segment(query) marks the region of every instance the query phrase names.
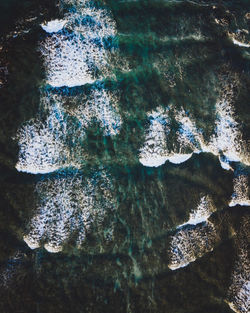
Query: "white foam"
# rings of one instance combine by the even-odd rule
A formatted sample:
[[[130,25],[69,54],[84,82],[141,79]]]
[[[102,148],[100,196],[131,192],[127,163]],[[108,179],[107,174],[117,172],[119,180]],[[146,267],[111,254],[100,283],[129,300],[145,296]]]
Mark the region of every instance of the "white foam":
[[[19,130],[16,136],[19,146],[19,154],[18,161],[16,165],[16,170],[35,174],[40,173],[42,174],[52,172],[66,166],[77,166],[73,161],[71,157],[70,149],[67,145],[67,139],[69,128],[68,130],[67,124],[63,119],[59,118],[57,112],[50,112],[49,116],[42,122],[38,119],[33,119],[23,125]],[[83,132],[81,136],[85,136]]]
[[[143,165],[152,167],[159,166],[165,163],[167,159],[167,147],[166,143],[167,139],[167,135],[170,130],[168,123],[168,116],[167,112],[160,107],[159,107],[154,111],[148,113],[148,117],[150,121],[149,129],[146,135],[144,144],[142,148],[140,149],[139,160]]]
[[[35,173],[46,173],[51,172],[56,170],[62,166],[61,153],[65,153],[66,159],[67,159],[69,153],[67,147],[66,148],[61,140],[60,140],[49,126],[48,119],[45,124],[40,123],[39,121],[31,120],[29,124],[24,125],[19,131],[17,135],[19,142],[19,157],[18,162],[16,165],[16,170],[26,172],[37,174]]]
[[[43,117],[38,116],[36,119],[31,120],[20,128],[16,136],[19,146],[19,155],[16,167],[18,171],[26,172],[36,174],[43,174],[52,172],[67,167],[72,167],[79,168],[88,155],[86,150],[82,144],[82,142],[86,135],[87,128],[90,127],[94,119],[99,122],[105,136],[113,136],[119,133],[122,123],[121,117],[118,111],[118,96],[111,93],[104,89],[98,89],[94,88],[88,97],[81,93],[81,97],[62,96],[50,94],[43,94],[41,98],[40,111],[43,111]],[[70,119],[69,116],[74,116],[78,121]]]
[[[207,147],[204,141],[203,137],[201,133],[197,128],[191,118],[187,115],[183,109],[177,111],[175,109],[175,119],[179,124],[179,128],[176,133],[177,136],[178,148],[175,149],[179,150],[175,153],[173,152],[169,152],[168,160],[172,163],[177,164],[183,163],[192,157],[193,153],[199,153],[202,151],[207,151]],[[189,153],[185,153],[185,151],[189,151],[193,151]]]
[[[171,270],[175,270],[186,266],[195,261],[196,259],[201,257],[205,254],[213,250],[214,245],[217,239],[216,230],[212,223],[208,222],[209,223],[196,225],[196,227],[191,229],[187,228],[183,228],[177,231],[175,235],[171,237],[171,241],[169,250],[170,258],[170,262],[168,266]]]
[[[53,244],[47,243],[49,244],[45,244],[44,247],[48,252],[53,253],[57,253],[62,251],[63,249],[63,247],[61,246],[53,246]]]
[[[237,77],[229,77],[228,75],[220,77],[221,83],[221,94],[216,104],[216,114],[215,133],[212,137],[208,145],[208,150],[215,155],[219,156],[222,168],[227,170],[231,170],[230,162],[240,162],[247,165],[250,165],[249,153],[247,152],[248,148],[245,141],[243,140],[239,125],[235,118],[235,111],[233,105],[235,94],[234,90],[237,86]]]
[[[233,92],[233,85],[226,84],[222,90],[222,94],[216,104],[216,113],[217,117],[216,121],[215,134],[211,140],[209,144],[209,148],[212,153],[216,155],[223,154],[226,161],[226,163],[233,162],[241,162],[245,164],[249,165],[249,158],[245,152],[246,147],[244,142],[239,127],[239,125],[236,121],[234,116],[235,114],[234,109],[232,104],[234,95]],[[224,168],[229,169],[229,167],[225,162],[221,163]]]
[[[41,24],[41,26],[46,32],[51,33],[55,32],[55,33],[63,29],[63,27],[67,24],[67,20],[63,20],[62,18],[62,20],[56,19],[57,20],[53,20],[46,23]]]
[[[233,77],[221,77],[221,93],[215,107],[216,109],[216,118],[214,134],[208,142],[205,142],[202,131],[197,128],[191,117],[183,109],[179,110],[173,110],[175,120],[179,123],[179,127],[176,133],[176,141],[175,146],[170,149],[167,148],[167,136],[170,131],[164,133],[161,126],[153,126],[154,120],[151,124],[143,147],[140,151],[139,159],[142,164],[148,166],[156,166],[161,165],[167,160],[173,163],[178,164],[182,163],[189,159],[193,153],[208,152],[212,153],[219,158],[220,163],[223,169],[228,170],[233,170],[229,162],[242,162],[243,164],[250,165],[250,161],[249,157],[248,148],[242,137],[239,125],[235,119],[235,115],[233,106],[234,88],[237,80]],[[166,118],[166,123],[170,125],[170,118]],[[157,130],[159,133],[157,138]]]
[[[113,201],[112,190],[112,184],[110,179],[105,172],[98,172],[89,179],[84,179],[79,175],[72,177],[60,177],[53,180],[47,180],[37,183],[36,191],[38,198],[38,206],[36,215],[32,219],[29,225],[29,231],[24,237],[25,241],[31,249],[39,248],[44,242],[44,247],[48,252],[55,253],[62,251],[64,244],[70,239],[72,235],[77,235],[76,244],[80,248],[86,237],[86,233],[90,231],[90,226],[94,223],[101,223],[107,213],[112,211],[115,207]]]
[[[69,113],[77,118],[83,127],[88,128],[91,124],[92,120],[94,119],[99,122],[105,136],[116,135],[119,133],[122,124],[122,120],[118,110],[118,96],[104,89],[93,89],[92,91],[86,98],[82,97],[82,104],[77,106],[77,108],[69,109]]]
[[[217,115],[216,126],[216,133],[212,140],[210,144],[211,150],[217,156],[220,152],[230,161],[240,161],[240,154],[239,156],[240,147],[239,145],[241,140],[239,131],[238,130],[238,125],[233,116],[234,112],[228,100],[222,99],[216,103],[216,111]]]
[[[245,47],[249,48],[250,46],[250,44],[246,44],[239,41],[233,38],[232,39],[232,40],[234,44],[242,47]]]
[[[55,34],[50,37],[47,37],[41,49],[43,55],[45,59],[45,66],[47,70],[47,79],[49,84],[54,87],[60,87],[65,86],[72,87],[94,82],[95,78],[91,67],[95,64],[94,59],[99,57],[99,64],[101,59],[105,60],[103,51],[100,51],[98,46],[86,40],[84,41],[78,34],[71,37],[60,34]]]
[[[215,125],[215,133],[211,138],[210,142],[206,143],[200,131],[198,131],[193,121],[186,114],[183,109],[174,114],[176,119],[181,125],[181,126],[177,133],[178,138],[176,139],[179,141],[181,150],[185,150],[187,148],[192,149],[194,153],[205,152],[209,152],[219,157],[220,163],[223,169],[232,170],[229,162],[241,162],[247,164],[249,164],[248,158],[245,153],[245,148],[239,128],[239,126],[234,117],[234,110],[232,105],[233,91],[226,85],[225,89],[222,90],[223,96],[220,97],[216,104],[216,113],[217,117]],[[219,155],[223,153],[223,157]]]
[[[236,250],[238,254],[234,267],[234,269],[232,273],[231,282],[228,292],[228,297],[227,302],[231,309],[237,313],[248,313],[250,306],[250,276],[249,253],[249,218],[243,218],[243,222],[240,231],[237,235],[236,240]]]
[[[170,156],[168,156],[167,160],[174,164],[178,164],[182,163],[186,161],[192,157],[193,153],[188,153],[190,154],[174,154]]]
[[[248,176],[243,174],[239,174],[241,175],[236,176],[233,181],[233,185],[234,191],[230,203],[229,201],[229,206],[232,207],[237,205],[246,206],[250,206],[250,201],[249,197],[250,193],[248,182]]]
[[[35,241],[31,238],[27,237],[29,236],[24,236],[23,239],[25,243],[29,246],[29,248],[33,250],[38,248],[40,247],[40,243],[36,241]]]
[[[250,308],[249,306],[250,300],[250,281],[246,281],[238,290],[232,302],[227,302],[229,306],[234,312],[239,313],[248,313]]]
[[[168,161],[175,164],[179,164],[184,162],[192,157],[193,152],[189,153],[185,153],[185,151],[192,150],[197,153],[201,151],[198,149],[199,145],[197,138],[201,139],[198,132],[193,124],[189,118],[181,111],[176,114],[176,120],[180,123],[180,127],[176,134],[179,147],[175,149],[176,151],[169,151],[167,144],[167,137],[170,132],[170,120],[167,111],[165,111],[160,107],[147,115],[150,121],[150,126],[147,133],[143,147],[140,149],[139,160],[144,166],[154,166],[156,167],[161,165]]]
[[[221,158],[223,157],[219,156],[219,160],[222,168],[226,170],[232,170],[233,172],[233,169],[230,165],[228,160],[225,158]]]
[[[194,122],[191,119],[183,109],[180,110],[175,112],[175,117],[176,121],[180,124],[179,128],[177,132],[177,141],[179,142],[180,146],[180,151],[184,150],[189,149],[197,153],[201,151],[204,144],[203,140],[202,135],[197,129]]]
[[[229,205],[230,207],[238,205],[245,206],[250,206],[250,200],[244,200],[246,201],[242,200],[235,200],[237,201],[231,200],[230,204]]]
[[[149,167],[157,167],[162,165],[166,162],[168,158],[163,156],[151,155],[153,156],[145,157],[140,157],[139,160],[142,165]]]
[[[45,66],[47,73],[47,80],[50,85],[54,87],[60,87],[64,86],[73,87],[92,83],[97,79],[101,78],[108,72],[108,54],[104,47],[103,38],[115,35],[115,22],[111,19],[106,11],[88,6],[78,7],[78,11],[69,13],[66,16],[67,23],[65,31],[48,36],[41,45],[40,49],[45,61]]]
[[[202,136],[198,131],[193,121],[187,115],[183,109],[179,111],[175,111],[175,119],[179,124],[179,128],[177,132],[176,131],[178,145],[179,145],[177,153],[169,153],[168,159],[171,163],[178,164],[182,163],[186,161],[192,157],[193,153],[199,153],[201,150],[201,146],[204,146]],[[190,151],[194,151],[190,153],[185,153],[185,151]]]
[[[189,220],[185,223],[179,226],[179,228],[185,225],[196,225],[203,222],[207,222],[208,218],[210,217],[212,213],[216,211],[216,209],[213,203],[213,201],[211,197],[207,195],[202,197],[201,198],[200,202],[195,210],[190,213]]]
[[[66,14],[66,18],[68,21],[67,28],[73,32],[82,34],[84,37],[93,38],[98,38],[102,39],[106,37],[111,37],[115,36],[116,32],[116,25],[114,19],[112,19],[107,10],[100,9],[92,7],[85,6],[78,9],[76,12],[72,13]]]

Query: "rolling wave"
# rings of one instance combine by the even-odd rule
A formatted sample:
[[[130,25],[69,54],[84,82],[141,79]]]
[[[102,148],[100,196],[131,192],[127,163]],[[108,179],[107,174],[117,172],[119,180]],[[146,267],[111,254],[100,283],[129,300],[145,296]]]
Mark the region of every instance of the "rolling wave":
[[[49,92],[47,87],[41,91],[40,107],[37,117],[25,123],[18,131],[16,136],[19,146],[19,159],[16,165],[16,170],[35,174],[46,174],[62,169],[66,170],[72,168],[80,169],[88,152],[84,146],[84,141],[87,129],[92,125],[93,121],[97,121],[103,131],[104,136],[112,136],[119,133],[122,121],[117,106],[117,97],[107,90],[102,83],[95,81],[105,75],[105,70],[108,66],[106,50],[104,46],[104,39],[115,35],[115,24],[106,11],[100,8],[94,8],[90,1],[64,1],[60,4],[75,5],[74,9],[69,11],[62,20],[53,20],[41,25],[47,33],[46,39],[40,44],[40,50],[43,58],[47,76],[46,82],[52,87],[73,87],[92,83],[89,94],[81,93],[79,97],[56,92],[56,88]],[[29,224],[29,232],[24,236],[24,240],[32,250],[43,245],[50,252],[60,252],[65,242],[76,236],[75,243],[79,248],[93,224],[103,220],[107,210],[112,208],[111,185],[110,180],[105,173],[96,174],[88,180],[84,179],[80,174],[72,178],[70,174],[53,180],[47,179],[39,182],[36,187],[37,205],[37,212]]]
[[[30,221],[27,234],[24,236],[24,240],[31,249],[35,249],[43,245],[47,251],[55,253],[59,252],[63,249],[63,245],[70,240],[74,239],[77,247],[80,247],[86,239],[87,232],[88,234],[95,223],[99,227],[108,212],[112,212],[115,208],[112,193],[112,181],[109,175],[104,171],[94,173],[88,180],[78,173],[74,177],[68,176],[59,176],[53,180],[49,179],[39,182],[36,187],[37,201],[37,206],[35,215]]]
[[[186,266],[195,261],[196,259],[213,250],[216,243],[219,239],[216,228],[213,223],[208,220],[212,213],[216,211],[216,209],[210,196],[202,196],[198,205],[196,209],[192,212],[190,214],[189,220],[185,223],[177,227],[177,231],[171,238],[169,250],[170,260],[168,267],[172,270],[175,270]]]
[[[231,309],[237,313],[245,313],[249,312],[250,294],[250,268],[248,260],[249,260],[249,251],[248,247],[249,239],[249,217],[244,217],[242,221],[240,232],[236,239],[237,245],[236,247],[237,253],[236,261],[234,267],[231,278],[231,283],[228,292],[228,298],[226,302],[228,303]]]
[[[194,228],[187,228],[179,230],[176,234],[172,237],[169,250],[170,258],[169,268],[172,270],[175,270],[186,266],[195,261],[196,259],[201,257],[205,254],[212,251],[215,245],[218,240],[217,236],[216,229],[212,223],[208,222],[208,223],[198,225]]]
[[[170,150],[166,148],[167,133],[164,136],[162,131],[158,136],[161,136],[161,141],[153,137],[156,136],[156,130],[155,132],[150,129],[151,133],[151,139],[149,143],[147,142],[148,134],[145,138],[145,143],[140,152],[139,160],[143,165],[152,166],[159,166],[166,162],[167,160],[176,164],[184,162],[190,158],[193,153],[209,152],[219,157],[219,159],[223,168],[228,170],[232,169],[229,162],[240,162],[246,165],[250,164],[247,144],[242,138],[239,125],[236,121],[234,116],[233,99],[233,91],[234,85],[227,83],[221,90],[221,95],[216,103],[215,107],[217,116],[214,129],[214,133],[207,143],[203,137],[203,130],[198,130],[193,120],[183,109],[178,111],[170,106],[169,110],[175,113],[175,121],[180,125],[176,133],[176,140],[179,145],[177,145]],[[150,162],[152,152],[151,151],[150,144],[156,152],[159,146],[160,145],[165,148],[160,150],[161,163]],[[152,160],[157,159],[157,152],[152,155]],[[142,155],[147,155],[147,161],[146,163],[142,157]]]

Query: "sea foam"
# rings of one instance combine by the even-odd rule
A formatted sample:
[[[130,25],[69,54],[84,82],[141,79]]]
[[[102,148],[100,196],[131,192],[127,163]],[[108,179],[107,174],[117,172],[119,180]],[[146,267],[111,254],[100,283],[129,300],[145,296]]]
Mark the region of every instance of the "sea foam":
[[[250,303],[250,275],[249,254],[249,227],[250,225],[248,217],[244,217],[242,223],[240,231],[236,238],[236,249],[237,255],[236,260],[231,278],[231,283],[228,292],[228,297],[227,302],[231,309],[237,313],[249,313]]]
[[[122,123],[117,104],[117,99],[95,80],[105,74],[108,66],[106,50],[104,46],[104,40],[115,35],[116,31],[115,24],[107,10],[94,7],[92,1],[61,1],[60,5],[74,5],[74,9],[65,14],[64,19],[51,21],[42,24],[43,29],[49,33],[46,38],[40,45],[40,50],[42,54],[47,75],[47,83],[54,87],[60,87],[64,86],[71,87],[95,82],[88,97],[82,96],[82,100],[78,99],[78,103],[73,102],[71,107],[65,107],[64,102],[70,103],[73,97],[56,95],[42,90],[39,110],[37,117],[24,124],[18,131],[16,136],[19,146],[19,159],[16,165],[17,170],[34,174],[41,173],[49,173],[63,168],[72,167],[79,168],[86,155],[83,143],[86,131],[94,120],[99,122],[105,136],[116,135],[119,131]]]
[[[201,197],[200,201],[196,209],[191,212],[190,215],[189,220],[185,223],[177,227],[177,232],[171,239],[169,251],[170,257],[169,267],[171,270],[175,270],[179,268],[187,266],[189,263],[194,262],[197,258],[201,257],[206,253],[212,251],[217,240],[216,230],[214,226],[208,219],[211,215],[216,209],[210,196],[206,195]]]
[[[213,224],[208,222],[204,224],[199,224],[191,228],[187,226],[178,230],[176,234],[171,237],[171,241],[169,251],[170,261],[168,266],[171,270],[175,270],[186,266],[195,261],[196,259],[213,250],[215,244],[217,240],[216,230]]]
[[[45,93],[41,97],[40,110],[42,113],[35,118],[24,124],[17,132],[16,137],[18,141],[19,149],[18,161],[16,165],[16,170],[35,174],[40,173],[49,173],[64,168],[70,167],[79,168],[86,159],[88,154],[84,146],[84,141],[86,137],[86,131],[92,124],[94,120],[100,123],[104,136],[110,136],[117,135],[120,130],[122,122],[117,105],[118,95],[115,95],[101,87],[97,88],[94,86],[88,95],[81,94],[81,97],[74,97]]]
[[[57,20],[53,20],[43,24],[41,24],[41,26],[46,32],[51,33],[60,31],[67,23],[67,20],[62,19],[64,20],[55,19]]]
[[[110,177],[103,171],[97,172],[89,178],[83,177],[80,173],[72,174],[68,168],[80,169],[86,153],[83,143],[87,129],[94,121],[98,121],[105,137],[115,135],[119,132],[121,125],[121,117],[118,111],[117,103],[118,97],[107,91],[101,83],[96,81],[106,75],[109,67],[108,60],[108,54],[104,43],[106,39],[115,35],[115,23],[110,17],[106,10],[99,8],[94,8],[92,1],[65,1],[60,1],[59,5],[75,5],[65,16],[63,20],[50,21],[41,25],[44,30],[48,33],[46,39],[40,43],[40,51],[42,55],[46,72],[46,82],[52,87],[72,87],[95,83],[90,88],[90,93],[86,95],[82,92],[80,96],[72,96],[67,88],[61,89],[62,93],[47,88],[41,91],[39,110],[37,116],[23,125],[18,131],[16,136],[19,146],[19,158],[16,166],[17,170],[37,174],[51,173],[57,170],[66,170],[65,175],[57,173],[54,179],[44,179],[37,184],[36,189],[37,202],[36,211],[28,226],[27,232],[23,238],[29,247],[33,249],[43,246],[48,251],[53,253],[60,252],[69,240],[74,240],[79,248],[85,240],[86,234],[101,224],[107,213],[112,211],[115,207],[111,190],[112,184]],[[105,238],[109,239],[112,229],[105,232]]]
[[[185,225],[196,225],[203,222],[207,222],[208,218],[216,211],[216,208],[211,197],[207,195],[206,196],[202,196],[198,205],[197,208],[190,213],[189,220],[185,223],[179,226],[179,228]]]
[[[40,114],[35,118],[25,123],[18,131],[15,138],[18,140],[19,150],[18,161],[16,165],[16,170],[36,174],[43,174],[48,173],[67,167],[74,167],[78,168],[82,161],[86,155],[82,146],[81,143],[85,137],[85,131],[81,129],[78,125],[70,122],[62,108],[60,97],[53,96],[49,93],[45,93],[41,95],[40,104]]]
[[[35,174],[40,173],[47,173],[52,172],[68,165],[68,162],[70,153],[68,148],[65,144],[65,140],[66,132],[60,128],[60,123],[51,116],[46,119],[44,123],[34,119],[22,126],[22,128],[18,130],[17,136],[19,147],[19,158],[16,166],[16,170]]]
[[[108,12],[102,9],[97,9],[90,6],[80,6],[78,9],[66,14],[65,18],[67,22],[63,23],[64,29],[59,32],[51,34],[41,43],[40,50],[44,58],[44,62],[47,74],[47,82],[54,87],[60,87],[64,86],[73,87],[92,83],[97,79],[102,78],[108,70],[108,55],[104,45],[104,39],[115,35],[115,23],[109,16]],[[57,22],[57,25],[48,23],[47,29],[53,30],[53,27],[59,29],[63,22]]]
[[[91,226],[95,224],[98,225],[102,222],[106,214],[113,211],[115,207],[112,194],[112,181],[105,171],[101,171],[95,173],[91,178],[84,178],[79,174],[72,176],[69,175],[56,178],[52,180],[47,179],[38,183],[36,187],[37,201],[37,208],[34,216],[29,223],[27,234],[24,236],[24,240],[31,249],[39,248],[42,245],[50,252],[56,253],[61,251],[65,243],[73,236],[76,244],[79,248],[84,241],[87,233],[91,231]]]
[[[167,135],[170,131],[169,125],[169,121],[167,111],[163,110],[163,108],[159,107],[155,110],[147,114],[150,123],[149,128],[146,135],[143,147],[140,149],[139,160],[144,166],[150,166],[156,167],[161,165],[165,163],[167,159],[166,153],[167,149],[167,145],[166,143],[167,139]]]
[[[139,161],[146,166],[159,166],[165,163],[167,160],[175,164],[179,164],[184,162],[190,158],[194,152],[198,153],[200,151],[199,146],[199,139],[198,131],[196,130],[194,125],[189,118],[185,115],[184,110],[180,111],[176,114],[176,120],[179,125],[179,127],[175,135],[177,143],[171,150],[168,145],[168,135],[170,134],[171,130],[170,124],[171,120],[168,114],[169,109],[164,111],[162,107],[155,110],[148,114],[150,125],[146,135],[144,143],[141,149],[140,148]]]
[[[104,88],[97,88],[95,87],[91,89],[90,94],[86,95],[81,94],[81,98],[77,97],[67,97],[67,101],[72,101],[72,103],[78,103],[78,105],[72,105],[72,107],[68,107],[67,110],[68,114],[75,117],[78,120],[82,127],[87,129],[91,124],[94,118],[98,122],[99,122],[105,136],[111,136],[116,135],[119,133],[122,123],[121,115],[119,113],[118,105],[119,95],[107,90]]]
[[[249,199],[250,193],[248,180],[248,176],[242,173],[236,173],[233,181],[233,185],[234,191],[230,202],[229,205],[230,206],[232,207],[237,205],[246,206],[250,206],[250,197]]]
[[[193,118],[183,109],[174,109],[170,105],[168,109],[172,114],[179,127],[175,132],[176,144],[170,148],[167,142],[170,132],[170,127],[167,133],[157,121],[150,121],[150,125],[145,138],[145,142],[139,153],[139,161],[146,166],[157,166],[161,165],[168,160],[172,163],[177,164],[182,163],[189,159],[194,153],[209,152],[217,156],[223,169],[228,170],[233,170],[229,162],[240,162],[246,165],[250,165],[247,143],[243,140],[239,125],[235,118],[235,111],[233,105],[235,96],[234,91],[237,81],[236,77],[222,79],[224,76],[220,77],[221,90],[217,101],[215,105],[216,117],[214,132],[208,142],[204,139],[202,130],[197,129]],[[166,124],[171,125],[171,117],[166,117],[166,113],[161,118],[161,113],[159,110],[158,115],[158,119],[162,118]]]

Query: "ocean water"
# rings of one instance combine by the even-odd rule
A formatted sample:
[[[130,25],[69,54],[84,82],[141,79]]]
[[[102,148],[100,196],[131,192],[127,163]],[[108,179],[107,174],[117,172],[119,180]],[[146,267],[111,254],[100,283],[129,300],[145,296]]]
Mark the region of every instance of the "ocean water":
[[[0,152],[0,236],[0,312],[7,313],[103,313],[107,312],[122,313],[248,313],[250,305],[249,231],[250,181],[250,115],[249,98],[250,76],[250,2],[246,0],[228,1],[134,0],[49,0],[0,0],[0,107],[1,111]]]

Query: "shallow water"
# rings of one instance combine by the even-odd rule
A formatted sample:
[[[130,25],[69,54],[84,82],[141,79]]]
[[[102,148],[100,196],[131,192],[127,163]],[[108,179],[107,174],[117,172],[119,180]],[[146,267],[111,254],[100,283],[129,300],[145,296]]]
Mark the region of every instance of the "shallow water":
[[[0,140],[1,197],[0,214],[0,276],[1,312],[33,312],[47,313],[77,312],[190,313],[233,312],[247,313],[249,306],[249,257],[247,247],[249,239],[249,167],[250,163],[249,148],[250,110],[248,104],[249,78],[250,6],[249,1],[112,1],[69,0],[51,1],[27,0],[21,2],[0,0],[1,15],[0,84],[1,125]]]

